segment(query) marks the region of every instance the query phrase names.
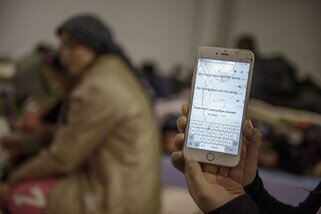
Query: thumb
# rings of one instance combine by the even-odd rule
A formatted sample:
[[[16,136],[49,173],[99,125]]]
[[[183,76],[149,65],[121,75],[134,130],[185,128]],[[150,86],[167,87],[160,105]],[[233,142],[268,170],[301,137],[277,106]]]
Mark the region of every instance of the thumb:
[[[217,204],[217,200],[215,198],[215,191],[213,191],[213,189],[211,185],[206,179],[199,163],[196,161],[192,159],[186,158],[185,165],[185,174],[188,190],[191,196],[200,209],[205,213],[206,213],[216,208]]]
[[[247,159],[252,161],[257,160],[259,148],[261,143],[261,133],[258,129],[254,128],[251,136],[251,140],[247,142]]]
[[[185,165],[185,176],[188,189],[193,198],[195,199],[194,197],[201,193],[201,194],[207,192],[208,186],[209,184],[205,178],[200,165],[197,161],[194,160],[189,158],[186,158]]]
[[[244,134],[245,140],[247,147],[247,159],[256,160],[257,158],[258,152],[260,145],[261,138],[261,134],[260,130],[254,127],[253,126],[250,120],[247,120],[245,127]]]

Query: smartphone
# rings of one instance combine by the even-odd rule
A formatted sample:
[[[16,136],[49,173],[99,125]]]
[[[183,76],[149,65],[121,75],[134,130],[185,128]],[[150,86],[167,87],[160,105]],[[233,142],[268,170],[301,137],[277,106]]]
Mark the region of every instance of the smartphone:
[[[201,162],[231,167],[235,166],[239,163],[243,133],[243,123],[245,119],[245,114],[250,91],[254,60],[254,55],[250,50],[233,49],[210,47],[199,47],[197,55],[194,70],[192,85],[192,96],[191,96],[183,153],[185,157],[189,157]]]

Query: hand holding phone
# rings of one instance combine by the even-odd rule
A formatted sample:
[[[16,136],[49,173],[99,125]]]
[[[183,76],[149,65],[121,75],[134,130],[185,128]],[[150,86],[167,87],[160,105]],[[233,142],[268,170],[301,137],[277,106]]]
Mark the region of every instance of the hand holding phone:
[[[247,186],[253,182],[256,176],[257,170],[257,161],[259,146],[260,148],[261,132],[256,128],[254,127],[249,119],[244,122],[243,142],[246,146],[245,162],[244,171],[243,186]],[[177,121],[177,125],[179,132],[175,137],[173,141],[176,147],[177,151],[172,153],[171,161],[173,166],[178,170],[184,173],[185,167],[185,159],[182,151],[184,146],[185,136],[185,132],[187,124],[187,117],[189,109],[188,105],[182,105],[182,113],[183,115],[179,117]],[[208,166],[210,165],[212,166],[210,171],[212,171],[213,167],[217,169],[217,174],[225,175],[226,167],[223,166],[221,167],[214,165],[203,163],[201,163],[203,170],[207,171],[209,169]]]
[[[196,162],[195,160],[183,157],[182,152],[184,142],[186,125],[187,125],[188,105],[182,105],[182,111],[183,115],[177,121],[177,125],[180,133],[175,136],[174,143],[178,150],[172,154],[172,162],[173,166],[185,174],[187,185],[189,192],[196,203],[204,213],[213,210],[240,195],[243,194],[243,186],[247,186],[254,181],[256,173],[257,156],[260,143],[260,133],[258,129],[254,128],[248,119],[244,124],[244,137],[243,139],[244,143],[241,155],[242,156],[241,161],[236,167],[228,167]]]
[[[197,54],[192,85],[192,92],[185,136],[185,141],[183,151],[184,156],[195,159],[200,162],[232,167],[237,165],[240,160],[240,153],[242,140],[243,126],[248,99],[250,91],[250,86],[253,70],[254,56],[252,52],[248,50],[217,48],[211,47],[200,47]]]

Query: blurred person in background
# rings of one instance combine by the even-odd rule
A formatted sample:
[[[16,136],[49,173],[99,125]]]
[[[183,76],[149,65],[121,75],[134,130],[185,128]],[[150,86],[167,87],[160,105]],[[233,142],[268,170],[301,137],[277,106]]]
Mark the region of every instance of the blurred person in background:
[[[174,93],[177,94],[186,89],[190,89],[192,78],[193,73],[192,70],[188,69],[188,68],[178,64],[179,65],[174,66],[173,70],[171,72],[171,81],[174,89]]]
[[[54,85],[56,95],[56,99],[44,105],[39,105],[33,97],[29,97],[22,108],[22,113],[20,118],[13,130],[9,134],[0,137],[1,145],[6,154],[5,162],[9,164],[9,168],[3,169],[0,173],[1,179],[5,181],[10,170],[14,170],[17,166],[28,158],[37,153],[42,148],[48,146],[51,142],[54,135],[61,110],[66,96],[72,85],[71,79],[65,69],[61,65],[57,55],[53,53],[46,58],[43,63],[48,74],[50,74],[51,80],[51,85]]]
[[[8,119],[12,119],[15,113],[15,105],[16,95],[14,86],[13,81],[13,79],[16,73],[16,68],[14,62],[9,58],[5,58],[5,57],[0,59],[0,116],[4,117]]]
[[[286,109],[288,117],[282,121],[268,122],[264,119],[271,117],[265,114],[260,115],[256,114],[256,122],[259,126],[263,133],[264,144],[261,147],[261,154],[259,158],[261,166],[271,167],[297,174],[303,174],[312,173],[316,175],[320,174],[319,170],[312,170],[321,163],[320,154],[321,149],[320,138],[321,129],[319,125],[319,122],[315,123],[307,116],[312,113],[321,113],[321,89],[309,77],[306,73],[306,80],[299,76],[298,71],[284,56],[276,55],[269,57],[265,56],[259,51],[257,43],[254,37],[250,35],[244,35],[239,38],[237,42],[238,48],[252,50],[255,54],[255,59],[253,77],[250,96],[257,100],[251,100],[256,103],[259,100],[264,101],[263,105],[268,113],[273,111],[268,110],[269,106],[273,109],[275,114],[282,118],[284,114],[281,109]],[[251,107],[264,109],[262,106],[258,107],[254,103]],[[320,116],[316,114],[312,116],[317,121]],[[297,118],[296,115],[301,115],[301,119]],[[286,130],[282,134],[282,129]],[[252,117],[255,115],[252,111]]]
[[[316,85],[309,77],[304,80],[301,80],[295,67],[288,62],[284,56],[276,56],[268,58],[263,56],[258,49],[255,38],[249,35],[243,35],[237,41],[237,47],[241,49],[247,49],[252,51],[255,55],[253,78],[251,86],[251,97],[257,99],[267,102],[274,105],[306,110],[321,113],[321,88]]]
[[[14,81],[18,107],[21,107],[29,96],[35,96],[39,97],[50,96],[51,92],[50,84],[46,75],[43,69],[43,64],[44,60],[47,56],[53,52],[53,48],[48,44],[44,42],[41,42],[37,44],[32,52],[20,58],[16,62],[17,72],[14,78]]]
[[[151,61],[146,61],[144,62],[143,62],[141,67],[141,71],[143,75],[151,86],[155,94],[155,97],[167,97],[173,94],[173,86],[170,80],[160,75],[156,63],[155,63]]]
[[[138,73],[120,48],[115,42],[109,29],[98,19],[94,16],[88,15],[80,15],[71,18],[58,27],[57,32],[61,43],[60,52],[60,58],[63,65],[74,80],[75,84],[64,107],[61,117],[61,122],[49,148],[45,149],[10,173],[8,180],[11,189],[6,197],[6,187],[2,185],[0,198],[2,202],[8,200],[10,211],[14,213],[30,213],[36,210],[41,212],[56,213],[160,213],[160,154],[159,131],[154,116],[148,94]],[[42,197],[42,201],[37,204],[28,202],[21,194],[26,189],[33,194],[36,187],[37,196]],[[49,179],[53,177],[58,179],[54,182],[31,183],[36,179]]]
[[[10,127],[11,121],[13,121],[15,117],[15,110],[16,112],[15,103],[15,93],[14,86],[12,81],[16,71],[14,63],[10,58],[6,57],[1,57],[0,60],[0,140],[4,136],[10,132]],[[8,166],[6,162],[6,155],[4,151],[3,152],[0,146],[0,178],[3,171],[7,170]]]
[[[163,145],[163,149],[164,153],[166,153],[170,154],[175,151],[176,151],[176,149],[175,145],[173,145],[172,141],[174,137],[175,137],[177,133],[177,129],[176,124],[177,117],[171,116],[165,122],[162,127],[162,133]]]

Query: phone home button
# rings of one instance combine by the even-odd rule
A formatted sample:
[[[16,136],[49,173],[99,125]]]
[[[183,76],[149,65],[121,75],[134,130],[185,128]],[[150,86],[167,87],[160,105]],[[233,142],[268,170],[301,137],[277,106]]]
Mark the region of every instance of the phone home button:
[[[206,155],[206,159],[209,161],[213,161],[215,157],[213,153],[209,153]]]

